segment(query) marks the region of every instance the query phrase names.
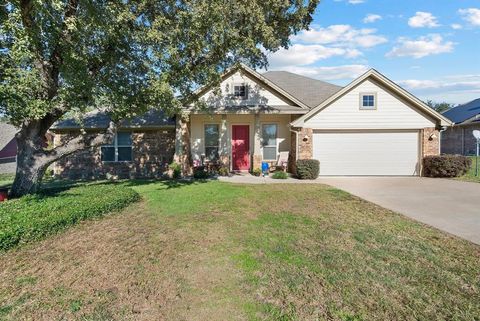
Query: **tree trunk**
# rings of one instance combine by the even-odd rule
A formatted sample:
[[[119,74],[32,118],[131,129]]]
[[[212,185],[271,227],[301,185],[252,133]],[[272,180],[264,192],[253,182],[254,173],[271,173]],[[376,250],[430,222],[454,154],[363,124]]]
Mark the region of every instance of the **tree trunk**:
[[[37,192],[40,186],[41,181],[47,168],[50,163],[44,159],[42,143],[37,147],[38,142],[33,141],[27,138],[23,140],[17,138],[17,165],[15,178],[10,193],[10,198],[16,198],[27,194],[31,194]]]

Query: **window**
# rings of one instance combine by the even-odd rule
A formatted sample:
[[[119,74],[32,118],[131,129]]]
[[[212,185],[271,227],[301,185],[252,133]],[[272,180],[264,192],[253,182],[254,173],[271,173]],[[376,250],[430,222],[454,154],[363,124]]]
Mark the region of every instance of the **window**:
[[[219,157],[219,125],[217,124],[207,124],[204,126],[205,146],[205,153],[206,159],[211,161],[213,160],[217,160]]]
[[[101,160],[104,162],[121,162],[132,161],[132,147],[131,132],[117,132],[112,145],[105,145],[101,147]]]
[[[234,97],[236,98],[247,99],[247,89],[245,84],[240,84],[238,85],[234,85]]]
[[[363,109],[372,110],[376,109],[376,95],[374,94],[361,94],[360,109]]]
[[[276,160],[277,156],[277,124],[264,124],[262,127],[262,136],[263,158],[265,160]]]

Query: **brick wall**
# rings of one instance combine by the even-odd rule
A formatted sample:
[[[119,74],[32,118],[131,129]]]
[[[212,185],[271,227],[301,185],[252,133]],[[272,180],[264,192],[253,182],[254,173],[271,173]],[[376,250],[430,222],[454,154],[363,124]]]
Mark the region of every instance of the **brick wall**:
[[[74,179],[88,179],[105,178],[108,174],[122,178],[150,178],[162,176],[165,170],[165,166],[173,160],[175,146],[174,142],[175,138],[175,133],[174,129],[162,129],[158,130],[138,131],[132,132],[132,145],[133,161],[129,162],[101,162],[100,147],[91,148],[80,152],[56,162],[54,169],[56,175],[63,178]],[[65,132],[55,134],[55,142],[57,145],[68,138],[77,134],[74,132]]]
[[[439,155],[439,146],[440,136],[439,131],[434,128],[425,128],[422,132],[422,144],[423,156],[435,155]]]
[[[291,174],[296,172],[297,146],[297,134],[298,136],[298,159],[309,159],[313,158],[313,144],[312,142],[313,130],[309,128],[293,128],[298,133],[291,132],[291,145],[289,157],[289,163],[288,167]]]
[[[461,126],[457,126],[451,127],[441,133],[441,154],[447,154],[473,155],[476,154],[476,141],[473,135],[473,130],[480,130],[480,124],[470,124],[472,125]]]

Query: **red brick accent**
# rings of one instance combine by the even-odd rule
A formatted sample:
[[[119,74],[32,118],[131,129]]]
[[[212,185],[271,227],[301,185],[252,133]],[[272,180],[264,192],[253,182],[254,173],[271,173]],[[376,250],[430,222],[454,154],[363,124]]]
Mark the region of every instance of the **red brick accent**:
[[[434,128],[424,128],[422,131],[422,144],[423,156],[435,155],[439,155],[439,145],[440,135],[439,131]]]
[[[174,129],[162,129],[160,130],[152,130],[132,133],[132,143],[133,161],[116,163],[112,162],[101,162],[100,147],[96,147],[85,150],[57,161],[55,165],[55,174],[63,178],[74,179],[91,179],[104,178],[111,175],[120,178],[142,178],[161,177],[164,173],[168,164],[172,162],[174,153],[174,142],[175,136]],[[55,141],[58,144],[72,136],[76,136],[77,132],[64,132],[56,134]]]

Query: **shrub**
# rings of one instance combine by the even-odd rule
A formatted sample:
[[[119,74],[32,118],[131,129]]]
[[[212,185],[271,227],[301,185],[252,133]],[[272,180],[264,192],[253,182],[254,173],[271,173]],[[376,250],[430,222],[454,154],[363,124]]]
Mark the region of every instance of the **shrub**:
[[[38,240],[62,230],[83,220],[101,216],[109,212],[122,209],[131,203],[139,199],[139,195],[133,190],[125,186],[112,184],[105,184],[101,185],[85,185],[64,190],[49,190],[37,195],[29,195],[21,198],[8,201],[0,204],[0,250],[6,250],[20,244]]]
[[[206,169],[205,166],[197,166],[199,167],[195,167],[193,171],[193,177],[196,179],[207,179],[210,175]]]
[[[282,171],[277,171],[273,173],[271,177],[273,178],[271,179],[286,179],[288,178],[288,174],[286,172]]]
[[[254,170],[253,168],[252,175],[259,177],[257,176],[261,176],[262,172],[263,171],[259,168],[255,168]]]
[[[457,177],[466,174],[471,167],[472,163],[471,159],[467,157],[459,155],[442,155],[438,156],[426,156],[423,160],[423,176],[430,177]]]
[[[182,173],[182,169],[181,164],[175,163],[177,162],[171,162],[173,163],[169,164],[169,170],[173,171],[172,172],[172,178],[176,179],[180,178]]]
[[[296,161],[296,174],[299,179],[314,179],[318,178],[319,174],[319,168],[320,164],[318,160],[312,159],[301,159]]]
[[[228,176],[230,172],[228,168],[229,167],[223,166],[221,167],[220,167],[218,171],[218,175],[223,176]]]

